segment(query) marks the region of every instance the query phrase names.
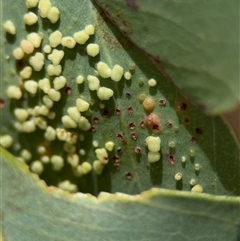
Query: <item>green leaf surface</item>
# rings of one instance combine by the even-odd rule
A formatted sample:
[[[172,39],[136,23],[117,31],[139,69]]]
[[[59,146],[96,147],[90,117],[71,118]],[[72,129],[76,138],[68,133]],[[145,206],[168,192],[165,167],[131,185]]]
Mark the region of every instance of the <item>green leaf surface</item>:
[[[110,18],[127,37],[134,43],[153,57],[164,74],[169,77],[181,91],[186,96],[205,112],[211,114],[217,114],[231,110],[236,107],[239,100],[239,6],[239,1],[235,0],[225,1],[226,0],[208,1],[182,0],[178,1],[170,0],[156,1],[152,0],[148,1],[140,0],[117,0],[113,1],[101,0],[95,0],[104,10]]]
[[[53,6],[57,6],[60,10],[61,16],[60,22],[53,25],[46,19],[40,19],[37,25],[30,28],[24,26],[22,17],[26,10],[23,2],[3,1],[3,21],[10,19],[17,25],[17,34],[15,38],[6,35],[2,45],[4,52],[2,58],[4,69],[1,97],[5,102],[5,106],[0,110],[2,123],[1,134],[10,134],[14,139],[14,145],[8,150],[18,157],[22,149],[29,149],[33,156],[29,164],[36,160],[40,160],[42,155],[37,152],[38,146],[44,146],[47,150],[46,156],[61,155],[65,160],[65,167],[59,172],[54,171],[50,162],[44,165],[44,171],[40,176],[49,185],[57,186],[61,181],[68,180],[77,185],[79,191],[96,195],[101,191],[137,194],[154,187],[184,190],[189,191],[192,187],[189,183],[191,179],[202,186],[204,192],[208,193],[226,195],[240,195],[239,147],[228,128],[219,117],[214,118],[205,116],[182,96],[159,72],[143,54],[123,37],[106,18],[104,14],[90,1],[82,1],[79,6],[78,1],[64,2],[52,1]],[[98,148],[103,148],[108,140],[115,143],[114,151],[108,153],[109,161],[101,175],[96,175],[94,171],[81,177],[74,177],[71,166],[67,161],[67,154],[63,147],[65,142],[57,140],[49,142],[44,139],[44,130],[38,129],[32,133],[24,133],[18,132],[13,128],[16,121],[13,112],[16,107],[28,109],[42,104],[43,91],[40,91],[33,97],[25,92],[18,73],[23,66],[28,66],[28,56],[21,61],[15,61],[11,54],[28,32],[37,31],[44,34],[43,45],[36,51],[42,51],[42,47],[48,43],[49,32],[58,29],[64,34],[72,36],[74,32],[82,30],[88,24],[95,24],[96,32],[84,46],[78,45],[72,50],[64,48],[65,55],[62,62],[63,68],[63,74],[67,79],[66,87],[61,90],[62,99],[55,103],[51,110],[57,114],[54,120],[44,117],[48,124],[55,128],[63,128],[61,117],[67,114],[67,108],[74,106],[77,98],[81,97],[91,103],[89,111],[81,114],[91,122],[92,129],[86,132],[79,129],[68,129],[69,132],[85,138],[84,142],[80,140],[75,144],[77,155],[81,149],[85,151],[85,155],[80,155],[80,164],[86,161],[92,164],[96,159],[94,141],[98,144]],[[110,87],[114,92],[114,96],[108,101],[100,101],[95,91],[89,91],[86,76],[95,74],[95,64],[101,60],[105,62],[112,68],[116,64],[121,65],[125,71],[130,71],[132,75],[131,81],[124,78],[119,82],[113,82],[110,78],[106,79],[99,77],[101,86]],[[155,101],[154,113],[159,119],[161,132],[156,132],[151,128],[142,128],[140,124],[148,116],[138,98],[143,96],[150,97]],[[145,139],[149,136],[159,136],[161,140],[161,160],[151,164],[148,161],[148,150],[145,144]],[[6,90],[11,83],[20,86],[23,90],[23,98],[19,100],[9,100],[6,96]],[[96,42],[100,47],[100,56],[92,58],[86,54],[86,44]],[[47,76],[46,69],[49,62],[46,54],[45,67],[41,72],[34,72],[31,78],[37,81]],[[77,75],[83,75],[86,79],[84,83],[79,86],[76,82]],[[157,79],[156,87],[150,87],[147,82],[151,78]],[[174,177],[176,173],[182,173],[182,181],[176,181]],[[175,148],[168,147],[170,142],[175,142]],[[200,171],[195,171],[195,165],[200,166]],[[181,163],[182,157],[186,157],[186,163]],[[135,150],[139,147],[141,151],[138,155]],[[129,66],[135,66],[135,70],[129,70]],[[190,157],[190,152],[195,152],[194,156]],[[161,105],[162,101],[166,101],[166,105]],[[49,77],[51,84],[53,78]],[[58,49],[64,49],[60,45]]]
[[[173,240],[183,241],[187,240],[212,241],[239,240],[240,230],[240,197],[217,197],[207,194],[198,194],[160,189],[152,189],[134,197],[122,194],[111,194],[103,193],[97,198],[90,195],[80,194],[70,195],[54,188],[48,188],[27,170],[27,166],[21,163],[9,153],[0,147],[2,180],[0,188],[1,194],[1,226],[3,230],[3,240],[36,241],[41,240],[61,241],[94,240],[98,241],[123,240],[143,240],[147,241],[164,240],[168,241]]]

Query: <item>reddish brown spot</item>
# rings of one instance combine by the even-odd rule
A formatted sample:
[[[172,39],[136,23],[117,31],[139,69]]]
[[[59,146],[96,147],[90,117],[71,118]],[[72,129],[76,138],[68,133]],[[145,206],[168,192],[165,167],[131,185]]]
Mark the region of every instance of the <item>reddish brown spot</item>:
[[[92,126],[91,129],[92,132],[96,132],[96,127]]]
[[[200,128],[196,128],[195,130],[197,134],[202,134],[203,132],[204,131]]]
[[[113,163],[113,167],[114,166],[116,170],[120,170],[120,164],[118,163]]]
[[[131,138],[132,140],[136,140],[137,139],[137,135],[134,131],[132,134],[131,132]]]
[[[165,99],[161,99],[160,101],[159,99],[159,105],[162,106],[166,106],[166,100]]]
[[[65,90],[66,95],[67,94],[71,94],[72,92],[72,88],[70,87],[66,87]]]
[[[161,130],[161,126],[159,117],[155,114],[151,113],[152,114],[147,115],[145,119],[145,125],[151,129],[156,132],[160,132]]]
[[[145,128],[145,122],[143,121],[141,121],[139,125],[140,125],[141,128]]]
[[[0,98],[0,109],[4,108],[5,104],[5,103],[4,99]]]
[[[175,164],[175,159],[174,155],[170,154],[169,156],[168,154],[168,160],[171,164]]]
[[[148,164],[146,164],[146,168],[149,170],[150,169],[150,165]]]
[[[115,113],[118,117],[120,115],[121,111],[118,107],[115,111]]]
[[[185,116],[187,117],[183,117],[185,118],[183,119],[185,124],[189,124],[190,122],[190,121],[189,117]]]
[[[130,116],[133,112],[133,108],[132,107],[129,107],[127,108],[127,112]]]
[[[120,157],[116,155],[113,157],[114,162],[116,162],[116,163],[120,162]]]
[[[94,123],[97,124],[99,123],[99,118],[98,117],[94,117],[93,120]]]
[[[130,172],[126,172],[125,175],[125,176],[127,180],[131,180],[133,176]]]
[[[129,122],[129,129],[134,130],[135,129],[135,125],[132,121],[130,124]]]
[[[141,152],[141,148],[137,146],[135,149],[135,153],[140,154]]]
[[[178,113],[182,114],[186,112],[188,106],[186,101],[184,100],[179,100],[177,103],[176,110],[177,108]]]
[[[195,144],[197,143],[197,139],[195,137],[191,137],[191,141],[194,145]]]
[[[122,133],[118,133],[117,137],[119,141],[123,142],[124,141],[123,134]]]
[[[128,6],[134,10],[137,11],[138,10],[138,6],[136,2],[136,0],[125,0],[127,6]]]
[[[167,125],[169,128],[172,127],[172,123],[169,121],[168,120]]]
[[[126,95],[127,98],[131,98],[131,93],[127,92]]]
[[[105,111],[104,109],[102,113],[104,117],[109,117],[109,111],[105,109]]]
[[[119,154],[122,150],[122,148],[120,147],[119,148],[118,146],[117,151]]]
[[[16,62],[16,66],[18,70],[22,70],[23,69],[25,65],[23,61],[24,60],[17,60]]]

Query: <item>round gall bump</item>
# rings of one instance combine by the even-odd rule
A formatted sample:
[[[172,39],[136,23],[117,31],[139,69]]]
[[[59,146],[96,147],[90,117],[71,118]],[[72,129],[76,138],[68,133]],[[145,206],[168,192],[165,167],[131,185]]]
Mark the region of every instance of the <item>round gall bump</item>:
[[[196,181],[193,177],[191,180],[190,178],[189,184],[192,186],[196,185]]]
[[[8,33],[14,35],[16,34],[16,29],[12,21],[8,20],[9,21],[6,21],[3,25],[4,30]]]
[[[124,73],[124,77],[126,80],[130,80],[132,78],[132,74],[128,71]]]
[[[87,131],[91,129],[91,125],[89,121],[83,116],[81,116],[78,121],[78,124],[79,128],[83,130],[83,131]]]
[[[152,112],[155,106],[155,101],[150,97],[146,97],[143,101],[142,105],[143,105],[144,110],[147,112]]]
[[[63,124],[66,128],[76,128],[77,127],[77,123],[67,115],[64,115],[64,117],[63,115],[61,119]]]
[[[90,35],[94,35],[95,31],[95,27],[94,26],[90,24],[91,25],[87,25],[84,30],[86,34]]]
[[[73,154],[68,154],[67,159],[68,163],[73,167],[77,167],[79,164],[79,160],[80,160],[79,156],[75,153]]]
[[[97,44],[88,44],[86,50],[87,50],[87,54],[92,57],[94,57],[98,55],[99,53],[99,45]]]
[[[37,7],[38,3],[38,0],[26,0],[26,6],[28,9],[31,8]]]
[[[74,40],[75,39],[69,36],[65,36],[67,37],[63,37],[61,40],[61,43],[63,46],[71,49],[75,47],[76,43],[76,41]]]
[[[35,95],[37,93],[38,87],[38,83],[36,81],[32,80],[27,80],[29,81],[24,82],[24,86],[25,90],[29,92],[30,94]]]
[[[148,161],[149,163],[153,163],[159,161],[161,157],[160,153],[158,152],[149,151],[148,154]]]
[[[97,63],[96,68],[99,74],[102,78],[107,78],[111,77],[111,70],[109,66],[105,63],[101,61]]]
[[[100,100],[108,100],[112,97],[114,92],[113,91],[112,89],[105,87],[100,87],[97,91],[97,96],[98,96]]]
[[[80,76],[77,76],[76,80],[77,84],[82,84],[84,81],[84,77],[82,75],[78,75]]]
[[[54,24],[59,20],[60,12],[58,8],[56,7],[51,7],[48,12],[47,17],[50,21],[53,25]]]
[[[31,25],[35,24],[38,20],[38,16],[34,13],[32,12],[28,12],[26,15],[25,13],[23,19],[25,24],[27,25]]]
[[[24,56],[24,52],[21,47],[18,47],[13,50],[13,55],[16,60],[19,60],[23,58]]]
[[[87,111],[89,108],[89,103],[86,101],[80,98],[79,98],[77,99],[76,100],[76,106],[78,110],[78,111],[83,112]]]
[[[92,169],[92,165],[91,164],[87,162],[83,162],[81,166],[82,166],[82,170],[85,175],[89,173],[89,171],[90,173]]]
[[[49,98],[54,101],[57,102],[61,99],[61,93],[58,91],[52,88],[50,90],[49,88],[48,94]]]
[[[46,18],[48,15],[48,13],[52,5],[50,0],[40,0],[38,6],[38,7],[40,11],[40,15],[42,18]]]
[[[14,110],[14,114],[18,121],[22,122],[26,121],[29,115],[27,110],[22,108],[17,108],[15,109]]]
[[[171,148],[175,148],[175,144],[176,145],[174,141],[169,141],[168,146]]]
[[[49,126],[48,126],[44,134],[44,138],[48,141],[54,141],[56,138],[56,131],[53,127]]]
[[[176,173],[174,177],[176,181],[180,181],[182,178],[182,173]]]
[[[55,171],[59,171],[63,168],[64,164],[64,160],[61,156],[55,155],[53,155],[50,160],[51,163],[53,167],[54,172]]]
[[[189,149],[189,153],[190,157],[194,157],[195,155],[195,151],[191,149],[190,151]]]
[[[186,162],[186,157],[184,156],[181,157],[181,162],[184,163]]]
[[[22,40],[20,44],[20,46],[22,49],[24,53],[29,54],[33,53],[34,49],[34,47],[32,43],[30,41],[26,40]]]
[[[103,171],[104,167],[104,163],[103,165],[100,160],[95,160],[93,163],[93,169],[97,175],[101,175]]]
[[[92,75],[88,75],[87,77],[89,88],[90,90],[95,91],[93,90],[98,90],[100,86],[100,82],[98,78]]]
[[[0,138],[0,145],[5,148],[10,148],[13,144],[13,138],[9,135],[1,135]]]
[[[41,175],[44,170],[44,166],[43,166],[42,162],[38,161],[35,161],[31,163],[30,168],[31,171],[39,175]]]
[[[66,78],[64,76],[60,76],[55,78],[54,77],[53,83],[55,91],[56,90],[60,90],[61,89],[65,86],[66,82]]]
[[[44,55],[41,53],[37,52],[34,56],[30,57],[29,62],[31,66],[32,66],[35,71],[40,71],[42,68],[44,64]]]
[[[67,112],[71,119],[72,118],[75,122],[79,122],[78,121],[81,115],[77,108],[78,107],[69,107],[67,110]]]
[[[51,53],[52,49],[50,45],[45,45],[43,49],[44,53],[48,53],[47,54]]]
[[[20,75],[22,79],[27,79],[31,77],[32,73],[32,68],[29,66],[25,67],[21,72],[20,70]]]
[[[196,172],[200,171],[201,167],[200,168],[200,164],[196,163],[194,166],[195,171],[198,171]]]
[[[8,98],[12,99],[16,99],[19,100],[22,96],[22,92],[20,88],[16,86],[11,85],[11,87],[10,85],[7,89],[7,94]]]
[[[73,184],[68,180],[64,180],[66,181],[63,181],[59,183],[58,184],[58,188],[63,189],[61,190],[67,191],[71,193],[75,193],[79,190],[78,189],[77,185]]]
[[[109,141],[105,143],[105,147],[108,151],[112,151],[115,145],[115,143],[111,141]]]
[[[123,75],[124,69],[119,65],[114,65],[114,66],[111,72],[111,79],[116,82],[120,81]]]
[[[203,191],[203,189],[201,185],[196,185],[192,187],[191,192],[202,193]]]
[[[153,152],[157,152],[160,151],[161,145],[161,141],[160,137],[158,137],[148,136],[145,140],[147,146],[149,150]]]
[[[40,80],[39,79],[38,84],[40,89],[43,90],[44,93],[48,93],[48,92],[51,88],[50,82],[48,78],[45,78]]]
[[[58,46],[60,43],[61,45],[62,37],[62,33],[58,30],[50,34],[49,38],[50,46],[54,48]]]
[[[106,164],[108,163],[108,154],[105,148],[99,148],[95,150],[95,153],[98,160],[102,162],[101,163],[105,165]]]
[[[42,38],[39,34],[35,33],[31,33],[27,35],[27,40],[32,43],[32,44],[34,47],[35,48],[39,48],[41,44],[42,40]]]
[[[77,43],[82,45],[86,43],[89,38],[89,35],[83,30],[75,33],[74,33],[73,37],[74,39]]]
[[[151,87],[153,87],[157,85],[157,81],[156,80],[152,78],[153,79],[148,80],[148,85]]]
[[[26,162],[31,160],[32,156],[31,152],[26,149],[22,149],[20,153],[20,155]]]
[[[62,71],[62,67],[61,65],[57,65],[55,66],[51,64],[49,66],[48,64],[47,71],[48,75],[51,76],[58,76],[60,75]]]
[[[53,62],[51,63],[56,66],[57,65],[59,65],[61,61],[64,56],[64,52],[65,51],[61,50],[54,49],[51,54],[48,55],[48,59]]]

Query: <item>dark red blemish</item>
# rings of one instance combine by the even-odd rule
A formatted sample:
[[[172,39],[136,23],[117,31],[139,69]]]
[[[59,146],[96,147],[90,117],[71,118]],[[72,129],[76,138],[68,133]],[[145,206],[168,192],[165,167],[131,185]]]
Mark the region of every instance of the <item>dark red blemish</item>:
[[[118,147],[117,150],[118,153],[121,153],[122,152],[122,148],[120,147]]]
[[[23,61],[24,60],[17,60],[16,62],[16,66],[18,70],[22,70],[23,69],[25,65]]]
[[[4,108],[5,104],[5,103],[4,99],[0,98],[0,109]]]
[[[137,146],[135,149],[135,153],[140,154],[141,152],[141,148]]]
[[[160,129],[159,125],[153,125],[152,130],[155,132],[159,132],[160,130]]]
[[[162,99],[160,100],[159,101],[159,105],[162,106],[166,106],[166,100]]]
[[[91,132],[96,132],[96,127],[92,126],[91,128]]]
[[[115,113],[118,117],[120,115],[121,111],[118,107],[115,111]]]
[[[179,113],[185,113],[187,109],[188,106],[186,101],[182,100],[179,100],[177,103],[177,104],[176,108]]]
[[[170,154],[169,156],[168,154],[168,160],[171,164],[175,164],[175,159],[174,155]]]
[[[102,113],[104,117],[109,117],[109,111],[105,109],[105,111],[104,109]]]
[[[114,166],[116,170],[120,170],[120,164],[118,163],[113,163],[113,167]]]
[[[131,132],[131,139],[133,140],[137,140],[137,135],[134,131],[132,134]]]
[[[189,117],[185,116],[187,117],[183,117],[185,118],[183,119],[185,124],[189,124],[190,122],[190,121]]]
[[[68,86],[65,88],[65,93],[67,94],[71,94],[72,92],[72,88]]]
[[[191,141],[194,145],[195,144],[197,143],[197,139],[195,137],[191,137]]]
[[[94,123],[97,124],[99,123],[99,118],[98,117],[94,117],[93,120]]]
[[[196,128],[195,130],[197,134],[202,134],[203,132],[204,131],[200,128]]]
[[[169,121],[168,120],[167,125],[170,129],[172,127],[172,123]]]
[[[133,108],[132,107],[128,107],[127,109],[127,113],[130,115],[133,114]]]
[[[125,0],[127,6],[128,6],[134,10],[137,11],[138,10],[138,6],[136,0]]]
[[[117,137],[119,141],[123,142],[124,141],[123,134],[122,133],[118,133]]]
[[[131,93],[127,92],[126,95],[127,98],[131,98]]]
[[[135,125],[132,121],[130,124],[129,122],[129,129],[134,130],[135,129]]]
[[[131,180],[133,177],[133,176],[130,172],[126,172],[125,175],[125,176],[127,180]]]
[[[148,164],[146,164],[146,169],[150,170],[148,169],[150,169],[150,165]]]
[[[113,157],[114,162],[116,163],[120,162],[120,157],[116,155]]]
[[[145,122],[143,121],[141,121],[139,125],[140,125],[141,128],[145,128]]]

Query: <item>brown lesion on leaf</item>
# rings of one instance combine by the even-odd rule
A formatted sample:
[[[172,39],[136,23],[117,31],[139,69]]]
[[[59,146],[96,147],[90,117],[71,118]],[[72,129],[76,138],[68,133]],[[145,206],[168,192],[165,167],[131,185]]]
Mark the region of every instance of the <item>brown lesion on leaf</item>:
[[[181,100],[183,99],[179,100],[176,104],[176,110],[179,114],[183,114],[186,113],[186,112],[188,108],[188,104],[186,100]]]
[[[161,126],[160,118],[158,117],[159,116],[153,113],[150,114],[145,117],[145,125],[149,128],[153,130],[153,131],[158,133],[159,132],[162,130],[162,124]]]
[[[3,98],[0,98],[0,109],[3,109],[5,106],[5,102]]]

